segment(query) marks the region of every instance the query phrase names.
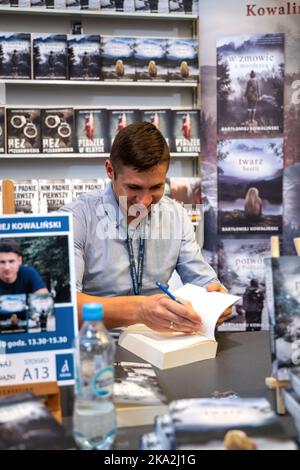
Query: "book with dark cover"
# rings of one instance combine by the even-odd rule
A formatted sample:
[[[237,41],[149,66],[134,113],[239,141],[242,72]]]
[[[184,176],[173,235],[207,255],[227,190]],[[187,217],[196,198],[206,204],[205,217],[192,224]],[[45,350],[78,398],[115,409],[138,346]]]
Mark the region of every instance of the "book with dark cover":
[[[19,180],[14,182],[14,193],[15,213],[38,214],[39,210],[39,201],[38,184],[38,180],[34,179],[30,180]]]
[[[81,8],[80,0],[66,0],[66,8],[68,9],[77,10]]]
[[[79,153],[96,153],[105,153],[107,146],[107,132],[106,125],[107,127],[106,110],[100,109],[79,109],[75,110],[76,124],[76,151]]]
[[[28,326],[27,322],[26,299],[26,294],[17,294],[13,295],[5,294],[0,296],[0,335],[13,334],[26,333]],[[2,293],[1,285],[0,283],[0,288]]]
[[[100,35],[67,35],[68,55],[69,79],[72,80],[100,80]]]
[[[233,238],[231,239],[221,238],[217,245],[218,273],[218,277],[224,286],[232,293],[239,296],[240,300],[234,305],[232,314],[219,328],[219,330],[230,331],[250,331],[267,330],[269,327],[265,288],[265,269],[264,258],[270,256],[270,240],[261,238],[241,239]]]
[[[29,33],[0,33],[0,79],[31,79],[31,42]]]
[[[84,10],[100,10],[100,0],[80,0],[81,9]]]
[[[45,9],[46,7],[46,0],[31,0],[31,7],[36,8],[41,8]]]
[[[5,152],[6,133],[6,128],[5,121],[6,123],[5,116],[5,108],[1,107],[0,108],[0,154]]]
[[[282,232],[282,190],[283,168],[283,138],[263,139],[250,139],[220,140],[217,144],[218,172],[218,194],[219,212],[218,217],[219,233],[260,233],[277,234]]]
[[[42,110],[42,145],[43,153],[70,153],[74,152],[74,110],[71,108],[60,108],[58,109],[46,109]]]
[[[63,80],[67,79],[67,46],[66,35],[62,34],[44,34],[36,35],[33,36],[33,60],[34,78],[42,80]]]
[[[264,398],[211,398],[178,400],[170,403],[169,408],[175,432],[175,445],[177,450],[199,449],[214,449],[241,450],[284,449],[297,450],[296,444],[287,437],[278,417],[272,409],[270,403]],[[239,433],[238,440],[226,433],[234,430]]]
[[[124,110],[108,110],[108,121],[109,129],[108,134],[109,138],[108,147],[108,151],[110,151],[111,146],[117,133],[122,129],[128,125],[138,121],[138,111],[133,109],[129,110],[122,109]]]
[[[168,81],[195,81],[199,80],[198,48],[198,44],[197,40],[191,39],[174,39],[170,38],[167,42],[167,53]]]
[[[166,56],[168,40],[161,38],[137,38],[135,44],[134,53],[136,72],[136,80],[165,81],[168,79],[168,75],[167,56]]]
[[[120,80],[131,81],[135,79],[135,61],[134,54],[135,38],[127,37],[119,37],[101,36],[101,78],[104,80]]]
[[[134,4],[134,10],[137,12],[144,13],[142,14],[149,13],[168,13],[168,0],[133,0]]]
[[[0,398],[0,449],[4,450],[44,450],[75,449],[76,446],[71,436],[67,436],[63,428],[54,418],[47,407],[33,395],[28,393],[18,395]]]
[[[39,182],[40,213],[43,214],[51,212],[56,211],[65,205],[72,201],[72,189],[71,180],[67,179],[40,179]]]
[[[100,0],[100,6],[101,10],[105,11],[114,12],[114,11],[119,12],[133,12],[134,10],[134,0]]]
[[[193,14],[198,15],[199,13],[199,0],[168,0],[169,6],[169,12],[172,14]]]
[[[34,154],[41,153],[41,110],[36,108],[34,109],[7,109],[7,152],[13,154]]]
[[[266,264],[267,300],[272,331],[272,356],[273,374],[279,380],[290,380],[290,370],[299,366],[300,348],[300,257],[294,256],[282,256],[277,258],[271,258]]]
[[[149,424],[153,423],[156,416],[167,411],[166,398],[163,393],[158,382],[154,369],[150,364],[140,362],[136,363],[132,362],[117,362],[114,366],[115,373],[114,394],[114,401],[116,406],[118,426],[132,426]]]
[[[171,145],[171,151],[179,153],[191,153],[200,152],[200,112],[197,110],[172,110],[173,130],[173,141]]]
[[[250,133],[254,134],[261,133],[267,134],[283,132],[284,47],[284,34],[280,33],[272,34],[258,34],[243,36],[233,36],[221,37],[217,39],[217,123],[219,133],[226,134],[231,137],[235,136],[242,137]]]
[[[145,122],[150,122],[161,132],[165,139],[169,147],[171,142],[172,137],[171,124],[171,117],[170,110],[164,109],[154,109],[150,110],[148,109],[146,110],[140,110],[140,121]]]
[[[56,329],[54,302],[53,296],[49,293],[34,293],[28,295],[28,333],[34,333],[55,331]]]

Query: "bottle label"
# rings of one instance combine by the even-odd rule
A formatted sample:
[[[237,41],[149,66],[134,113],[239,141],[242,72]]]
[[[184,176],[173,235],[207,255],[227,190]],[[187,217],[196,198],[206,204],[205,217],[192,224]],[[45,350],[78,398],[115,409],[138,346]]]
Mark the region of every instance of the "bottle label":
[[[113,367],[109,366],[99,370],[96,370],[95,374],[92,380],[92,390],[94,394],[101,396],[108,396],[112,394],[113,390],[114,375],[113,371]]]

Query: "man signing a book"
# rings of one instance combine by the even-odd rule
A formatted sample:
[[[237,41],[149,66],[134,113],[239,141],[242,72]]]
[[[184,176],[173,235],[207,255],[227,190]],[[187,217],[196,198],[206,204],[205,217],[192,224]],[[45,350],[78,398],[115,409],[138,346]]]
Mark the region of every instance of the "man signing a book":
[[[78,308],[81,322],[81,309],[83,304],[89,302],[100,302],[104,309],[104,321],[108,329],[140,323],[160,332],[168,332],[172,331],[190,333],[201,331],[201,319],[189,302],[183,300],[181,304],[171,299],[158,289],[155,282],[159,281],[166,286],[175,269],[184,284],[190,283],[205,287],[210,291],[226,292],[213,269],[203,259],[200,248],[195,239],[194,228],[184,207],[175,201],[164,196],[165,181],[170,161],[170,152],[165,139],[157,128],[151,123],[144,122],[131,124],[119,131],[113,142],[109,159],[105,163],[107,176],[111,180],[104,190],[98,190],[83,195],[60,210],[73,213]],[[230,307],[221,315],[218,324],[222,323],[231,313]]]

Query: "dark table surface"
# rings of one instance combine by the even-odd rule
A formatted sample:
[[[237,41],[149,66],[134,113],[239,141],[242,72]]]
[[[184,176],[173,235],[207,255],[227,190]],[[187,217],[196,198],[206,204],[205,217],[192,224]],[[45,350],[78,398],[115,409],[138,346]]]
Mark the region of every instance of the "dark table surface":
[[[224,332],[217,334],[218,350],[216,358],[166,370],[155,369],[162,389],[169,401],[182,398],[194,398],[209,397],[216,392],[232,391],[243,397],[266,397],[272,404],[275,410],[274,393],[265,386],[265,378],[271,375],[270,332],[260,331],[258,332],[236,332],[232,333]],[[116,449],[122,449],[133,450],[138,449],[140,436],[144,433],[153,430],[151,425],[119,429],[116,442]],[[118,346],[116,360],[129,361],[141,361],[138,357]],[[71,414],[70,408],[72,389],[63,391],[63,409],[65,415]],[[282,422],[288,435],[292,437],[296,436],[296,432],[290,416],[284,416]]]

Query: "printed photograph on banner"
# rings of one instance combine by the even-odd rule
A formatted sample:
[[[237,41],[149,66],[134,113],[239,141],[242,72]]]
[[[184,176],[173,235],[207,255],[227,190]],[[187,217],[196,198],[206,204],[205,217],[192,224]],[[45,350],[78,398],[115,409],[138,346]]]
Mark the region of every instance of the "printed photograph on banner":
[[[218,217],[219,233],[270,233],[277,234],[282,232],[282,190],[283,168],[283,139],[278,137],[273,139],[253,139],[219,140],[217,144],[218,174]]]
[[[6,374],[0,377],[0,386],[45,381],[58,381],[63,380],[70,383],[74,379],[72,349],[77,327],[77,318],[75,302],[75,274],[73,254],[73,240],[69,215],[54,214],[43,216],[19,215],[1,215],[0,220],[0,319],[1,357],[9,356]],[[67,358],[69,373],[62,378],[58,358],[63,352]],[[10,341],[13,334],[14,342]]]
[[[28,329],[27,313],[26,304],[26,294],[19,294],[17,295],[0,295],[0,334],[22,333],[26,333]],[[1,251],[0,253],[0,259],[1,257]],[[0,269],[0,275],[1,273],[1,267]],[[0,280],[1,283],[1,277]]]
[[[263,239],[236,239],[238,238],[226,239],[219,239],[217,250],[218,267],[217,265],[218,276],[223,285],[228,289],[230,293],[242,297],[233,307],[233,313],[218,329],[225,331],[252,331],[267,330],[269,325],[267,307],[266,309],[264,258],[270,256],[270,242],[269,238]]]
[[[217,108],[218,130],[219,134],[225,134],[230,137],[239,137],[245,134],[255,134],[260,133],[269,134],[283,132],[284,61],[284,34],[279,33],[259,34],[235,36],[229,36],[217,38]]]

